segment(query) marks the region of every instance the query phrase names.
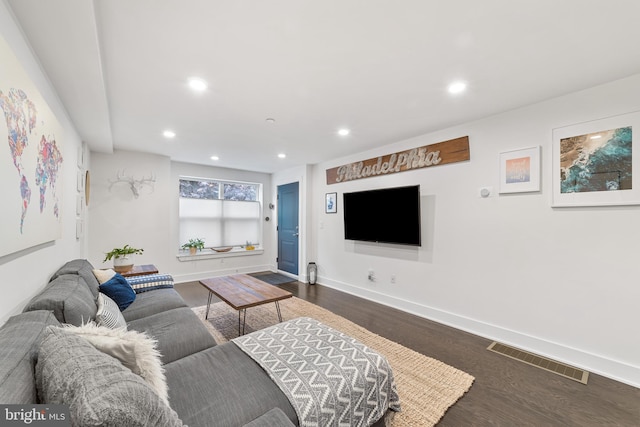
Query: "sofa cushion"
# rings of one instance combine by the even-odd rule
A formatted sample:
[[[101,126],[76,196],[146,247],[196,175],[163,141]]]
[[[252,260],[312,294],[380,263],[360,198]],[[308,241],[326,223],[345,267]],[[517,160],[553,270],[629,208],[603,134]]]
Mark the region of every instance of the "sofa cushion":
[[[264,370],[233,343],[229,342],[188,356],[165,365],[165,372],[169,388],[169,395],[172,408],[177,412],[183,422],[191,427],[204,426],[241,426],[254,420],[274,408],[280,408],[294,424],[298,425],[297,417],[294,409],[287,398]]]
[[[115,301],[121,311],[125,310],[135,299],[136,295],[132,288],[124,277],[117,273],[113,277],[106,282],[99,285],[99,291],[105,294]]]
[[[127,309],[123,311],[123,315],[127,322],[149,316],[179,307],[187,307],[186,303],[178,293],[174,289],[166,288],[142,293],[137,295],[135,300]]]
[[[36,367],[36,383],[39,394],[44,404],[68,404],[73,425],[138,426],[183,426],[174,410],[163,402],[147,383],[115,359],[99,351],[81,337],[71,333],[62,328],[48,327],[41,344]]]
[[[128,322],[128,329],[143,332],[157,340],[163,363],[168,363],[189,355],[216,345],[215,341],[205,326],[189,307],[181,307]]]
[[[136,331],[128,331],[121,329],[116,330],[89,323],[79,327],[67,325],[66,330],[80,336],[93,345],[96,349],[117,359],[134,373],[141,376],[156,392],[163,401],[168,404],[167,397],[167,387],[164,372],[155,340],[143,333]]]
[[[104,326],[113,329],[127,329],[127,324],[117,304],[109,297],[103,293],[99,293],[97,302],[98,304],[96,316],[96,323],[100,326]]]
[[[27,313],[23,313],[9,318],[0,330],[0,403],[7,404],[37,404],[37,397],[35,383],[34,372],[38,345],[46,327],[50,325],[61,325],[50,311],[32,311]]]
[[[58,276],[45,287],[44,290],[34,297],[26,306],[23,311],[46,310],[52,311],[60,323],[67,323],[75,325],[80,325],[94,319],[97,311],[97,305],[96,300],[82,277],[75,274],[67,274]]]
[[[54,274],[50,280],[51,282],[61,275],[72,274],[81,276],[84,280],[95,299],[98,295],[98,287],[99,283],[93,274],[93,267],[90,262],[85,259],[76,259],[66,263]]]

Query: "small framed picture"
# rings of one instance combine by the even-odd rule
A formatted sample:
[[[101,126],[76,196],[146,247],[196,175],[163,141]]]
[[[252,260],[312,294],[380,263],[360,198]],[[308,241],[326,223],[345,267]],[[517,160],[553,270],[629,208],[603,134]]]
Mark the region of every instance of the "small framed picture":
[[[84,202],[84,198],[82,194],[77,194],[76,197],[76,214],[77,216],[81,216],[83,212]]]
[[[84,171],[80,170],[77,173],[77,191],[79,192],[83,191],[84,187]]]
[[[333,192],[335,193],[326,193],[325,208],[325,213],[337,213],[337,193]]]
[[[85,156],[84,151],[85,153],[84,147],[84,143],[81,143],[78,148],[77,155],[77,165],[79,169],[83,169],[85,161],[84,156]]]
[[[82,219],[78,218],[76,220],[76,240],[77,240],[81,239],[84,235],[84,224]]]
[[[540,162],[540,146],[510,151],[500,153],[500,188],[499,192],[502,194],[507,193],[534,192],[540,191],[540,173],[541,169]]]

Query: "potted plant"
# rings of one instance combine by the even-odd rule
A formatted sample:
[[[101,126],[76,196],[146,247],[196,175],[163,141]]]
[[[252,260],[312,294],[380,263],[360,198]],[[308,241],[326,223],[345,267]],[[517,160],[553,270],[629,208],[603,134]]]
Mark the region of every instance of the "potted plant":
[[[204,239],[199,238],[196,238],[192,239],[188,239],[190,240],[186,243],[182,245],[182,249],[189,249],[191,255],[195,254],[197,250],[201,250],[204,249]]]
[[[132,269],[134,264],[134,255],[143,253],[144,249],[140,249],[132,247],[127,244],[121,248],[115,248],[109,252],[105,254],[105,259],[102,261],[105,262],[113,259],[113,263],[114,271],[121,273],[126,272]]]

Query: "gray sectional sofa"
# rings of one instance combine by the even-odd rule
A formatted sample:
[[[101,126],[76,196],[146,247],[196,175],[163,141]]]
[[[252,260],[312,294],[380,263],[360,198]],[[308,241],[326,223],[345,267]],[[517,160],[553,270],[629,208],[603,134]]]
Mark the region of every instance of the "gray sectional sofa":
[[[252,426],[298,426],[297,415],[287,397],[256,362],[231,342],[217,345],[205,326],[173,288],[156,289],[137,294],[132,304],[122,311],[128,330],[144,332],[157,340],[157,347],[161,355],[168,388],[168,406],[157,398],[146,383],[111,357],[102,353],[58,326],[62,324],[80,325],[96,318],[99,283],[93,273],[93,266],[86,260],[77,259],[67,263],[54,274],[45,288],[30,301],[21,314],[11,317],[0,329],[0,403],[4,404],[71,403],[71,417],[75,425],[125,425]],[[107,416],[113,418],[107,423],[96,422]],[[383,425],[382,418],[376,425]]]
[[[169,393],[170,410],[162,420],[151,418],[140,425],[157,424],[199,426],[274,426],[297,425],[296,413],[287,398],[256,363],[234,345],[229,343],[218,346],[206,328],[173,288],[164,288],[137,294],[133,303],[122,312],[129,330],[144,331],[156,339],[162,356]],[[42,341],[49,335],[48,326],[59,326],[63,323],[79,325],[95,318],[97,310],[98,282],[92,271],[93,267],[88,261],[79,259],[68,262],[53,275],[47,286],[26,305],[23,313],[10,318],[0,330],[0,404],[30,404],[41,403],[36,382],[36,366]],[[149,403],[148,396],[139,403],[153,409],[156,417],[160,409],[157,402]],[[77,343],[72,339],[66,346],[76,348]],[[113,377],[122,382],[122,372]],[[136,383],[138,389],[145,385]]]

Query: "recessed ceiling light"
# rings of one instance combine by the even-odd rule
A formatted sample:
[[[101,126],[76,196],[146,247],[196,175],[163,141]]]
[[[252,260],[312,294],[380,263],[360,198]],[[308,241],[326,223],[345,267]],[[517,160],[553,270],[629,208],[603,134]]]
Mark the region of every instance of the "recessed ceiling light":
[[[215,156],[211,156],[210,159],[215,161],[219,160],[219,157],[214,155]]]
[[[191,88],[196,91],[203,91],[207,89],[207,83],[203,80],[199,78],[190,78],[188,83]]]
[[[286,158],[286,154],[282,153],[281,153],[277,155],[279,156],[278,157],[282,159]]]
[[[176,135],[176,133],[170,130],[166,130],[163,132],[163,136],[167,138],[174,138]]]
[[[457,94],[461,93],[465,91],[467,87],[467,83],[460,81],[453,83],[449,85],[448,89],[449,93],[453,94]]]
[[[342,136],[346,136],[350,134],[350,130],[345,128],[343,128],[338,130],[338,134]]]
[[[277,121],[273,118],[267,118],[266,121],[267,122],[271,124],[275,123]]]

